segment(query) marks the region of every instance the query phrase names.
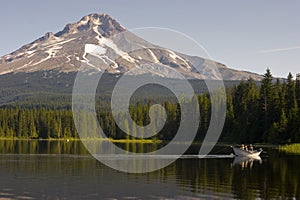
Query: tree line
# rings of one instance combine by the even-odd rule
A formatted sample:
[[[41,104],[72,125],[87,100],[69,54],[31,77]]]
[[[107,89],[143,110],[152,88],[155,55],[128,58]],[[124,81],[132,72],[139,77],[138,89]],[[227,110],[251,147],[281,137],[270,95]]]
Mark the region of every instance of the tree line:
[[[223,140],[242,142],[287,143],[296,142],[300,142],[300,109],[297,107],[300,106],[300,74],[297,74],[295,81],[291,73],[290,72],[286,80],[274,79],[269,69],[268,68],[260,85],[258,85],[251,79],[245,82],[242,82],[237,86],[228,90],[227,101],[227,111],[226,124],[222,134]]]
[[[258,83],[251,79],[244,81],[237,85],[226,90],[227,98],[227,107],[226,120],[220,140],[224,142],[249,143],[283,143],[300,142],[300,109],[297,107],[300,106],[300,75],[298,74],[295,80],[290,72],[286,80],[274,79],[268,68],[262,81]],[[53,138],[78,138],[73,119],[73,113],[69,107],[58,109],[54,107],[40,107],[36,106],[26,107],[13,106],[0,108],[0,138],[27,138],[36,139],[40,138],[44,139]],[[170,140],[174,137],[179,127],[181,116],[179,103],[166,101],[161,103],[167,112],[167,120],[162,130],[155,136],[150,139]],[[130,137],[117,126],[109,109],[97,109],[97,116],[99,123],[107,137],[115,139],[129,139],[134,137]],[[204,137],[210,121],[210,112],[211,104],[209,94],[205,93],[197,96],[200,112],[199,129],[195,140],[201,141]],[[129,107],[131,118],[139,125],[144,126],[150,123],[149,109],[154,102],[149,101],[145,103],[137,103]],[[95,128],[96,124],[88,124],[90,120],[88,114],[85,119],[88,123],[87,130]],[[127,119],[123,116],[118,116],[123,119],[125,126],[129,128]],[[110,107],[108,102],[106,107]]]

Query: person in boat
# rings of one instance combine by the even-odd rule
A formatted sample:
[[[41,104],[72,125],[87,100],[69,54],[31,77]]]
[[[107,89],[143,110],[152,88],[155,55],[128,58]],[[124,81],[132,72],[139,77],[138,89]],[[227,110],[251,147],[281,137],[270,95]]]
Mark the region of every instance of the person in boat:
[[[250,147],[250,151],[253,151],[253,147],[251,143],[249,149]]]
[[[242,144],[241,147],[242,150],[246,149],[245,148],[244,144]]]

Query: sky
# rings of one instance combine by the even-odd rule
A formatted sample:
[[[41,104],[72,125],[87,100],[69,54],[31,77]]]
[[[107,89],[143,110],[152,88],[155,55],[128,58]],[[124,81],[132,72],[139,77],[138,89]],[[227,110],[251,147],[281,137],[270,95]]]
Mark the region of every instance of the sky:
[[[275,77],[286,77],[289,72],[295,74],[300,72],[300,1],[294,0],[285,1],[271,0],[262,1],[258,0],[238,1],[228,0],[224,1],[210,0],[212,1],[190,0],[105,0],[55,0],[47,1],[25,0],[1,0],[0,5],[1,9],[0,16],[1,21],[0,42],[0,56],[10,53],[24,45],[29,43],[42,36],[47,32],[58,32],[68,23],[73,23],[79,20],[84,16],[91,13],[107,13],[118,21],[129,30],[144,27],[160,27],[175,30],[187,35],[203,46],[212,59],[225,64],[231,68],[264,74],[266,68],[270,68]]]

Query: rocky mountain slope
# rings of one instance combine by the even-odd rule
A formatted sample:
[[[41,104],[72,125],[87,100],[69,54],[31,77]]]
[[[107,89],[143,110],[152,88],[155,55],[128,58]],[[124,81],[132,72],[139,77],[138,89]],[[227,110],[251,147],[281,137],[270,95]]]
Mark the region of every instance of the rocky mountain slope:
[[[259,80],[263,77],[257,74],[248,72],[231,69],[223,64],[210,60],[198,57],[194,57],[175,52],[165,48],[157,46],[148,42],[128,31],[115,20],[106,14],[91,14],[84,17],[78,22],[71,24],[67,24],[63,30],[55,34],[51,33],[47,33],[42,37],[30,43],[11,53],[0,58],[0,75],[11,73],[25,72],[28,73],[33,72],[54,70],[65,73],[88,69],[107,72],[111,74],[123,74],[134,75],[148,73],[162,77],[173,78],[177,77],[174,70],[179,72],[189,79],[211,79],[238,80],[247,79],[251,77],[255,80]],[[222,78],[214,71],[212,66],[217,66]],[[144,68],[140,66],[148,66]]]

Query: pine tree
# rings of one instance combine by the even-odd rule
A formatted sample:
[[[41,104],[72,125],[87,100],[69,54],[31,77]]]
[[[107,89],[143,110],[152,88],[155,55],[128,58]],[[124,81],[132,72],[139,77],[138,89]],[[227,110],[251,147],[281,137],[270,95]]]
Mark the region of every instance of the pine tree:
[[[295,82],[291,73],[289,73],[287,83],[287,93],[286,97],[288,117],[288,125],[287,138],[287,142],[295,142],[296,137],[298,130],[298,119],[297,121],[298,115],[298,108],[296,94],[296,89]]]
[[[265,74],[264,73],[264,78],[262,81],[260,92],[260,99],[262,115],[261,114],[261,119],[263,134],[264,142],[268,142],[268,137],[269,131],[274,122],[273,101],[274,88],[272,83],[273,79],[273,77],[269,68],[268,68]]]
[[[286,94],[287,109],[289,113],[288,113],[290,118],[292,118],[296,117],[297,111],[298,109],[296,95],[295,80],[294,82],[293,77],[291,73],[289,73],[287,83],[287,96]]]
[[[33,112],[34,111],[30,112],[29,119],[29,136],[32,138],[38,138],[38,134],[36,128],[34,116]]]
[[[282,111],[286,111],[285,110],[282,106],[281,102],[285,100],[283,99],[285,98],[281,99],[282,87],[279,79],[278,78],[274,87],[274,103],[273,101],[274,107],[274,113],[275,111],[274,115],[275,117],[274,121],[279,121],[280,119],[280,118]]]
[[[295,93],[297,101],[298,108],[300,105],[300,74],[297,74],[296,76],[296,80]]]
[[[209,100],[206,93],[205,93],[200,97],[202,97],[200,101],[201,102],[200,107],[201,124],[201,127],[204,134],[207,130],[209,125],[209,108],[210,110]]]
[[[299,109],[300,105],[300,74],[297,74],[296,77],[296,86],[295,90],[298,108],[297,120],[296,125],[296,131],[295,142],[300,142],[300,107]]]

